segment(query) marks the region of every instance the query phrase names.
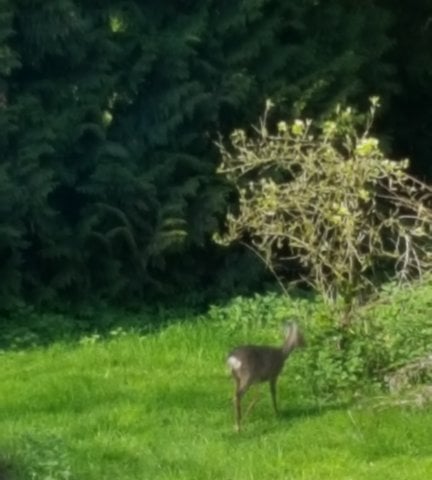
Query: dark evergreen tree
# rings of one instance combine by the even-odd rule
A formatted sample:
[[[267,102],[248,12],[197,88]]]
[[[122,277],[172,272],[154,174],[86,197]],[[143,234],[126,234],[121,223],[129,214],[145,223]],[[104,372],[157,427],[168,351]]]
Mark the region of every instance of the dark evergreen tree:
[[[216,151],[212,146],[217,134],[255,121],[268,95],[281,104],[281,108],[295,116],[301,108],[317,116],[339,100],[356,100],[391,88],[391,70],[383,57],[389,46],[387,14],[371,1],[362,2],[361,9],[355,1],[218,0],[114,1],[55,0],[0,0],[0,217],[1,295],[11,298],[20,294],[33,301],[97,298],[116,299],[146,298],[153,292],[171,292],[202,286],[203,279],[222,279],[218,265],[229,263],[210,242],[229,197],[229,190],[215,177]],[[246,267],[239,269],[235,260],[226,276],[233,285],[252,276]]]
[[[432,129],[432,91],[430,87],[432,80],[432,2],[428,0],[418,0],[414,2],[393,2],[389,0],[378,0],[379,4],[392,14],[393,21],[391,27],[390,33],[392,40],[392,47],[386,56],[395,70],[395,78],[398,88],[386,93],[383,104],[385,108],[381,124],[382,132],[390,138],[389,142],[396,156],[411,158],[413,171],[421,177],[432,178],[432,163],[431,159],[432,145],[432,138],[430,133]]]
[[[0,304],[7,307],[13,305],[21,293],[21,271],[22,251],[26,247],[25,232],[22,222],[22,212],[20,208],[19,188],[13,176],[13,165],[7,161],[7,152],[9,148],[9,136],[14,134],[17,130],[16,113],[11,107],[8,80],[14,69],[19,68],[19,59],[17,54],[11,46],[11,41],[13,34],[13,10],[10,2],[6,0],[0,0],[0,7]]]

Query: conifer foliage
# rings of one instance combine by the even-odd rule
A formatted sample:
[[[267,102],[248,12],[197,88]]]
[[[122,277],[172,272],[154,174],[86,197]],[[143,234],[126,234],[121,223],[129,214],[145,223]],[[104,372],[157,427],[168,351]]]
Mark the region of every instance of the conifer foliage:
[[[217,152],[214,143],[218,132],[226,133],[236,126],[250,123],[261,109],[260,100],[270,95],[291,114],[305,108],[318,115],[341,99],[379,94],[392,83],[392,70],[382,58],[391,43],[387,35],[390,14],[370,0],[357,7],[357,2],[308,0],[205,0],[127,1],[41,0],[0,0],[0,305],[12,305],[20,298],[51,303],[60,300],[101,298],[116,299],[144,298],[152,292],[173,292],[180,286],[201,285],[196,272],[206,271],[214,251],[209,239],[221,222],[230,193],[215,175]]]

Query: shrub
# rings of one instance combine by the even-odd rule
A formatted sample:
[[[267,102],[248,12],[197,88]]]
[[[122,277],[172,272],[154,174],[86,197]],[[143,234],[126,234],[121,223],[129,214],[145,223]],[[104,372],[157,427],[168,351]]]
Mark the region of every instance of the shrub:
[[[411,280],[430,270],[432,255],[432,244],[428,239],[432,233],[432,188],[409,175],[407,160],[397,162],[386,158],[370,131],[379,99],[372,98],[370,111],[365,115],[357,115],[349,108],[336,110],[334,115],[320,124],[298,119],[291,123],[279,122],[275,131],[269,132],[267,117],[272,104],[268,102],[262,124],[249,136],[243,129],[232,132],[229,148],[219,144],[222,160],[219,171],[229,179],[237,190],[239,200],[237,208],[226,215],[226,233],[215,240],[225,244],[236,241],[242,241],[253,249],[274,273],[283,262],[297,260],[305,271],[304,279],[326,299],[342,303],[345,323],[349,323],[352,308],[377,289],[378,271],[385,267],[388,277],[401,281]]]

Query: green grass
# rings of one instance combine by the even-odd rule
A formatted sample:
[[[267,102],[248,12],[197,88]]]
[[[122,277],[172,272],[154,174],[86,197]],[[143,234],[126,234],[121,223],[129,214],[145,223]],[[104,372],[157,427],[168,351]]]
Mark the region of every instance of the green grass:
[[[119,335],[107,340],[87,341],[73,344],[57,343],[49,347],[17,352],[5,352],[0,357],[0,459],[16,466],[18,478],[99,480],[178,479],[285,479],[380,480],[384,478],[422,480],[430,477],[432,470],[432,415],[427,411],[392,409],[381,411],[366,408],[323,406],[318,408],[305,379],[296,374],[296,360],[288,362],[280,382],[279,397],[282,413],[278,419],[273,414],[266,385],[260,386],[261,398],[251,415],[245,420],[243,433],[237,434],[233,431],[232,384],[224,363],[226,351],[243,338],[229,335],[220,325],[186,323],[173,326],[154,334],[143,336],[136,334]]]

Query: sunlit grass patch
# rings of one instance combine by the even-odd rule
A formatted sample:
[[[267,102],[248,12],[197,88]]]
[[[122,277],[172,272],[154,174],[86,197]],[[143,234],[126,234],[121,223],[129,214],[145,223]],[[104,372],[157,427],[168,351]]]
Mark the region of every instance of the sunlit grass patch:
[[[0,377],[0,453],[14,465],[19,478],[52,479],[181,479],[345,479],[426,479],[432,467],[432,452],[430,436],[432,417],[428,411],[389,409],[383,411],[347,405],[319,403],[309,392],[305,379],[298,375],[301,353],[294,362],[288,362],[280,380],[279,399],[282,412],[278,418],[273,415],[267,384],[258,386],[260,397],[258,404],[246,420],[242,434],[236,434],[233,429],[232,384],[225,365],[225,353],[236,343],[246,340],[244,331],[228,333],[220,323],[191,322],[178,324],[152,334],[126,333],[106,339],[90,339],[72,344],[58,343],[46,348],[2,354]]]

